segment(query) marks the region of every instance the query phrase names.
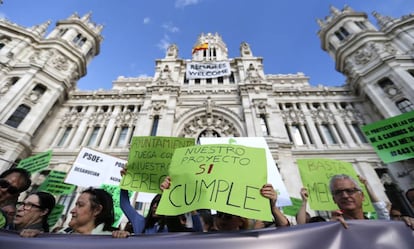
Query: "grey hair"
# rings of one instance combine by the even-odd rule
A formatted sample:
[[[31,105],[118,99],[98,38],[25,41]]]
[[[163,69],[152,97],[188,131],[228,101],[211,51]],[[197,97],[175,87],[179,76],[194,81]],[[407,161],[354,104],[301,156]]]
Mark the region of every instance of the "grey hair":
[[[331,193],[334,191],[334,184],[336,180],[348,180],[352,181],[358,190],[362,191],[362,190],[359,184],[355,179],[348,175],[344,174],[339,174],[331,177],[329,185]]]

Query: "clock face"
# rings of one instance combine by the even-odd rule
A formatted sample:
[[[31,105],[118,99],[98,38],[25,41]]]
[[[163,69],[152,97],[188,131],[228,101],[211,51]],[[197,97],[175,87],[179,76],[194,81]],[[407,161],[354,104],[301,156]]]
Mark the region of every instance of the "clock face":
[[[35,101],[39,98],[38,94],[34,93],[33,92],[30,96],[30,100]]]
[[[393,95],[395,95],[397,92],[398,91],[394,88],[390,88],[388,91],[388,94]]]

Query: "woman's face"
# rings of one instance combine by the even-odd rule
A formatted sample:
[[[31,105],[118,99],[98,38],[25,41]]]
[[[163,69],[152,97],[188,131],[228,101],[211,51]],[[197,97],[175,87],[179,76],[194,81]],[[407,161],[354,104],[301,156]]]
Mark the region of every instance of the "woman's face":
[[[96,216],[100,213],[100,209],[91,207],[93,206],[90,200],[91,196],[89,193],[82,193],[77,200],[74,208],[70,211],[72,216],[71,221],[70,219],[69,226],[72,228],[76,231],[83,227],[90,227],[94,228],[95,227],[95,223],[94,223]]]
[[[14,218],[13,222],[19,230],[23,229],[30,225],[38,223],[41,223],[42,221],[43,216],[47,214],[48,210],[47,209],[43,209],[40,207],[39,198],[37,195],[33,194],[27,197],[23,202],[18,203],[15,217]]]

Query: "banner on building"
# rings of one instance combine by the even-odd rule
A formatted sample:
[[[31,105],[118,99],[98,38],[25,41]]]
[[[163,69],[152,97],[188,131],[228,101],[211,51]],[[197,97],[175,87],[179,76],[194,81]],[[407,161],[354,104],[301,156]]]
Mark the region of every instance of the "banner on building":
[[[310,208],[314,210],[330,211],[337,210],[338,206],[334,202],[330,190],[329,183],[332,176],[339,174],[346,174],[358,181],[357,174],[351,163],[338,160],[318,158],[313,158],[311,159],[298,159],[297,162],[303,186],[307,188],[309,196],[308,200]],[[363,207],[364,212],[374,212],[375,210],[372,205],[366,189],[362,184],[359,184],[367,198],[364,198]]]
[[[267,168],[267,182],[272,184],[274,188],[278,193],[278,199],[276,205],[279,207],[292,205],[292,203],[286,187],[277,168],[277,167],[266,141],[264,137],[235,137],[231,138],[227,137],[201,137],[200,140],[200,144],[229,144],[242,145],[252,147],[265,149],[266,154]]]
[[[120,171],[126,165],[126,161],[85,147],[82,148],[77,157],[64,182],[79,186],[86,187],[98,187],[104,184],[119,186],[121,179]]]
[[[264,248],[273,248],[296,249],[303,248],[334,249],[365,248],[398,249],[411,249],[414,244],[414,232],[401,221],[354,221],[348,221],[349,228],[345,230],[339,222],[319,222],[278,229],[269,229],[234,232],[210,233],[162,233],[147,235],[135,235],[125,239],[116,239],[108,235],[51,234],[44,233],[34,238],[21,238],[17,232],[0,230],[0,248],[27,249],[71,249],[75,248],[90,249],[137,249],[144,248],[159,249],[163,248],[174,249],[208,249],[215,248],[220,249],[235,248],[239,249]]]
[[[140,192],[157,193],[161,193],[160,185],[168,174],[168,169],[173,155],[176,148],[191,146],[195,144],[195,138],[188,138],[153,136],[143,136],[141,137],[133,137],[131,143],[128,159],[127,173],[122,179],[120,186],[123,189]]]
[[[378,155],[384,163],[390,163],[412,158],[414,158],[414,111],[413,111],[363,126],[362,129],[371,144]]]
[[[34,173],[42,170],[48,167],[52,156],[52,150],[48,150],[48,151],[41,153],[35,155],[24,159],[20,161],[17,167],[18,168],[22,168],[26,169],[29,173],[33,174]]]
[[[171,177],[171,184],[170,188],[164,191],[157,209],[157,214],[170,215],[176,215],[189,212],[200,209],[212,209],[253,219],[268,221],[272,221],[271,208],[269,204],[269,200],[261,195],[260,190],[263,185],[267,183],[267,176],[265,150],[261,148],[248,147],[239,145],[219,144],[213,145],[201,145],[190,147],[176,149],[170,164],[169,174]]]
[[[215,62],[188,62],[186,66],[186,78],[189,79],[199,79],[214,78],[226,76],[229,76],[231,73],[230,65],[228,61],[219,61]]]

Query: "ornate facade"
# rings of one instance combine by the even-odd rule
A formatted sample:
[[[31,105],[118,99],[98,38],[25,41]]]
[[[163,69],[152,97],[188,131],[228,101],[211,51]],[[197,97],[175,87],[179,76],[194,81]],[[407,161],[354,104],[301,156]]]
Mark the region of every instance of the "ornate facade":
[[[341,87],[311,86],[305,74],[265,74],[261,57],[254,56],[248,43],[241,42],[239,58],[228,58],[227,46],[218,34],[201,34],[194,45],[209,43],[208,48],[195,51],[190,59],[181,59],[176,43],[169,47],[164,58],[156,60],[154,77],[134,78],[117,77],[111,90],[81,91],[76,88],[77,80],[85,75],[88,63],[99,54],[102,26],[91,23],[90,14],[81,17],[75,14],[59,22],[50,34],[46,35],[47,23],[29,28],[25,28],[6,20],[0,20],[0,169],[4,170],[20,159],[51,149],[53,153],[50,169],[68,171],[81,147],[85,146],[126,159],[128,155],[128,144],[132,137],[149,135],[191,137],[232,136],[265,137],[289,192],[293,196],[298,197],[301,184],[296,158],[329,158],[351,162],[359,173],[368,178],[379,199],[404,202],[401,192],[413,186],[414,172],[413,160],[384,165],[367,142],[360,129],[362,125],[414,110],[414,14],[395,19],[374,13],[379,29],[369,22],[365,13],[357,12],[346,6],[342,11],[331,6],[331,15],[319,21],[320,29],[318,34],[323,48],[336,61],[336,69],[346,75],[347,83]],[[186,65],[190,62],[206,62],[211,61],[229,61],[231,74],[217,78],[186,79]]]

